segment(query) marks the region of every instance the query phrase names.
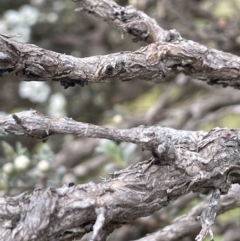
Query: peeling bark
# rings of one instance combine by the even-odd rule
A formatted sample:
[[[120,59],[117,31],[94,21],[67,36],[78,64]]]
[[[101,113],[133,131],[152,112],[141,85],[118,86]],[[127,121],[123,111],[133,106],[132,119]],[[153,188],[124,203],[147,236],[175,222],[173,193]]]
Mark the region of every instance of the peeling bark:
[[[60,188],[37,189],[31,194],[24,193],[19,196],[0,198],[0,240],[14,241],[35,240],[41,241],[50,240],[71,240],[75,238],[80,238],[86,233],[93,230],[92,240],[105,240],[108,234],[116,228],[137,218],[149,215],[167,205],[173,200],[192,191],[200,192],[207,188],[219,189],[221,193],[227,193],[232,183],[240,183],[240,129],[233,129],[215,128],[208,132],[177,130],[163,126],[141,126],[130,129],[112,129],[75,121],[68,118],[56,119],[44,116],[36,111],[30,110],[0,118],[0,134],[24,135],[45,141],[52,135],[63,134],[70,134],[93,138],[104,138],[116,141],[122,141],[136,143],[144,149],[150,150],[153,155],[150,159],[111,174],[109,178],[98,184],[90,183],[82,185],[75,185],[71,183]],[[46,50],[30,44],[23,44],[13,40],[11,36],[0,34],[0,78],[7,72],[16,74],[20,80],[31,81],[59,81],[66,88],[78,85],[83,86],[90,83],[137,80],[142,79],[148,81],[162,82],[165,78],[174,74],[183,73],[211,84],[219,84],[239,88],[240,84],[240,57],[231,54],[208,48],[198,43],[182,38],[176,30],[164,30],[145,14],[130,7],[124,8],[109,0],[92,1],[84,0],[75,0],[82,3],[83,8],[101,18],[124,32],[134,35],[134,41],[142,40],[151,44],[134,52],[123,52],[102,56],[96,56],[85,58],[79,58]],[[214,222],[212,214],[209,221]]]
[[[145,237],[134,241],[154,241],[158,240],[171,241],[177,241],[183,238],[191,235],[192,236],[196,235],[200,231],[201,227],[200,223],[197,219],[198,215],[199,217],[203,211],[206,210],[208,203],[208,198],[196,206],[191,209],[188,214],[177,218],[169,225],[160,230]],[[221,196],[221,201],[217,210],[217,216],[229,210],[236,208],[240,206],[239,190],[239,186],[234,185],[230,190],[228,194]],[[230,240],[229,238],[225,240]]]
[[[16,198],[1,198],[2,238],[6,240],[25,240],[26,236],[30,240],[67,240],[67,237],[79,237],[93,229],[94,233],[92,240],[97,240],[96,236],[105,237],[110,232],[109,227],[114,228],[140,217],[149,215],[167,205],[173,200],[191,191],[200,192],[206,188],[219,188],[223,194],[227,192],[232,183],[240,182],[240,161],[239,157],[240,151],[240,134],[238,129],[222,129],[218,128],[212,129],[209,133],[203,132],[180,131],[160,126],[144,127],[142,126],[130,129],[116,130],[79,122],[66,118],[55,119],[46,117],[35,111],[31,110],[0,118],[1,133],[12,133],[16,135],[26,135],[39,139],[46,138],[50,135],[71,133],[80,136],[99,138],[105,138],[113,140],[133,142],[145,148],[153,151],[153,158],[112,174],[109,179],[99,184],[90,183],[83,185],[66,186],[56,189],[36,190],[31,194],[24,194]],[[39,215],[39,209],[43,215]]]
[[[147,81],[162,82],[166,77],[183,72],[185,74],[204,81],[211,85],[216,84],[222,84],[224,87],[231,86],[238,89],[240,85],[240,73],[239,69],[240,63],[240,58],[234,55],[211,49],[192,41],[185,40],[180,37],[171,42],[162,42],[154,43],[142,48],[135,52],[123,52],[102,56],[97,56],[85,58],[79,58],[46,50],[30,44],[25,44],[17,42],[0,34],[0,68],[2,72],[14,72],[21,80],[30,81],[45,81],[49,80],[56,81],[60,81],[65,88],[72,87],[77,84],[83,86],[89,83],[111,82],[119,80],[124,81],[137,80],[141,79]]]

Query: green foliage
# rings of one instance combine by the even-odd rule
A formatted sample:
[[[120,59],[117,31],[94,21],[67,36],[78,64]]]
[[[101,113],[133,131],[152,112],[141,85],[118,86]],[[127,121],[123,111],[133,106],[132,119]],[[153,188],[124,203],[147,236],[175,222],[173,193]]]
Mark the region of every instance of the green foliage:
[[[218,235],[214,235],[214,241],[221,241],[222,240],[222,236]],[[211,241],[209,234],[205,239],[204,241]]]
[[[136,110],[141,111],[145,111],[149,109],[158,99],[164,91],[164,90],[165,89],[160,86],[155,86],[150,89],[150,90],[145,93],[144,93],[138,97],[134,100],[130,102],[128,102],[123,105],[127,111],[128,112],[136,112]]]
[[[132,157],[135,151],[136,147],[136,145],[131,143],[127,143],[121,142],[123,143],[118,144],[115,142],[108,140],[105,139],[101,140],[99,145],[96,149],[96,152],[101,153],[109,157],[111,160],[116,162],[116,163],[119,167],[123,167],[127,165],[126,164],[130,163]]]
[[[4,155],[1,159],[0,166],[1,164],[0,175],[0,189],[5,191],[6,193],[15,195],[19,193],[26,188],[29,189],[34,189],[38,181],[50,171],[50,163],[54,155],[50,148],[47,144],[40,144],[36,150],[35,154],[31,155],[26,147],[25,147],[18,141],[15,148],[5,141],[1,141],[1,145]],[[55,180],[58,173],[53,174],[49,180]]]
[[[217,217],[217,220],[225,222],[227,221],[231,221],[236,220],[234,221],[239,221],[240,212],[240,208],[234,208],[236,209],[229,210],[229,211],[222,214]]]
[[[235,128],[239,128],[240,118],[240,116],[236,114],[230,114],[225,116],[219,120],[219,126],[222,127]]]
[[[240,4],[239,0],[230,0],[232,1],[226,0],[218,0],[218,1],[214,9],[213,14],[217,17],[231,17],[235,14],[238,14],[239,7],[240,9]]]

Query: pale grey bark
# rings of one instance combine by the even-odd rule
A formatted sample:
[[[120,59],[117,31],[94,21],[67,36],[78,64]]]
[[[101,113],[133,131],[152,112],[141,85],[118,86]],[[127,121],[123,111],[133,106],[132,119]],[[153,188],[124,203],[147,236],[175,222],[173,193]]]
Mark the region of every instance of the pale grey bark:
[[[239,88],[240,84],[239,78],[240,74],[239,68],[240,64],[240,57],[209,48],[195,42],[183,39],[176,30],[167,31],[158,26],[155,21],[142,12],[136,10],[132,7],[128,7],[124,8],[109,0],[93,1],[84,1],[80,1],[85,9],[112,24],[123,31],[133,35],[138,39],[153,43],[134,52],[124,52],[102,56],[98,56],[86,58],[78,58],[45,50],[33,45],[19,43],[4,35],[0,35],[0,72],[12,72],[19,76],[20,79],[28,81],[48,81],[46,80],[60,81],[62,85],[66,87],[73,86],[77,84],[83,86],[89,83],[110,82],[118,80],[127,81],[137,79],[141,79],[149,81],[162,82],[167,77],[182,72],[195,78],[206,81],[210,84],[222,84],[224,87],[231,86],[235,88]]]
[[[209,232],[211,240],[212,241],[214,241],[214,236],[211,228],[213,225],[215,220],[216,214],[220,201],[220,191],[219,189],[215,189],[210,200],[208,205],[207,208],[204,209],[200,217],[199,218],[201,222],[202,226],[202,228],[200,232],[197,236],[195,240],[198,241],[203,241],[204,239],[208,234]]]
[[[0,198],[0,240],[18,241],[23,240],[70,240],[81,237],[86,233],[93,230],[92,240],[105,240],[107,236],[113,229],[140,217],[149,215],[167,205],[173,200],[192,191],[199,192],[207,188],[219,189],[223,193],[227,193],[232,183],[240,183],[240,130],[215,128],[208,132],[181,131],[162,126],[141,126],[130,129],[112,129],[75,121],[68,118],[56,119],[44,116],[36,111],[30,110],[0,118],[0,134],[24,135],[45,141],[52,135],[67,134],[95,138],[104,138],[116,141],[123,141],[135,143],[145,149],[152,151],[154,157],[143,162],[130,166],[124,170],[111,174],[109,179],[98,184],[90,183],[83,185],[77,185],[70,184],[57,189],[49,188],[45,190],[39,188],[30,194],[24,193],[17,197]],[[65,88],[78,84],[82,86],[89,83],[111,82],[118,80],[124,81],[138,79],[159,82],[163,81],[166,77],[182,72],[193,77],[206,81],[210,84],[217,84],[239,88],[240,84],[240,57],[205,47],[198,43],[183,39],[176,30],[167,31],[158,26],[155,21],[142,12],[137,11],[131,7],[123,8],[109,0],[89,1],[81,0],[83,8],[112,24],[122,31],[132,34],[136,40],[144,40],[151,44],[134,52],[123,52],[102,56],[95,56],[87,58],[77,58],[43,49],[33,45],[16,42],[10,36],[0,35],[0,76],[6,72],[15,73],[20,80],[33,81],[60,81]]]
[[[181,37],[177,37],[175,41],[153,43],[134,52],[123,52],[102,56],[97,56],[85,58],[79,58],[46,50],[33,45],[20,43],[0,34],[0,66],[1,72],[6,72],[15,73],[21,80],[32,81],[45,81],[49,80],[56,81],[60,81],[65,88],[78,84],[83,86],[89,83],[111,82],[119,80],[123,81],[136,80],[142,80],[158,82],[162,82],[167,77],[182,72],[195,78],[208,82],[208,84],[222,84],[224,87],[231,86],[235,88],[239,88],[240,82],[239,80],[240,74],[239,68],[240,64],[240,57],[231,54],[208,48],[195,42],[182,39]]]
[[[108,0],[93,1],[89,0],[72,0],[75,2],[80,2],[81,8],[77,10],[82,10],[86,11],[90,14],[93,14],[104,21],[120,30],[121,32],[130,34],[134,36],[133,41],[145,41],[149,43],[164,41],[169,41],[171,38],[171,34],[174,33],[174,30],[169,31],[165,30],[158,25],[155,20],[151,18],[143,12],[138,10],[131,6],[124,7],[120,6],[116,3],[114,1]]]
[[[0,215],[2,219],[1,231],[2,239],[9,240],[64,240],[68,237],[80,237],[93,228],[95,237],[102,237],[102,241],[112,229],[139,217],[146,216],[169,204],[173,200],[191,191],[200,192],[206,188],[219,188],[222,193],[226,193],[233,182],[240,182],[240,161],[239,157],[240,151],[240,131],[236,129],[213,129],[209,133],[203,132],[180,131],[161,126],[146,127],[142,126],[130,129],[116,130],[79,122],[66,118],[55,119],[44,116],[34,110],[30,110],[0,118],[1,133],[31,136],[38,139],[45,139],[51,135],[71,133],[80,136],[99,138],[105,138],[113,140],[133,142],[145,148],[153,151],[155,157],[112,174],[109,179],[99,184],[89,184],[74,186],[66,186],[56,189],[49,188],[45,190],[38,189],[31,194],[24,194],[19,197],[1,199]],[[38,216],[41,209],[42,215]]]
[[[205,199],[205,200],[196,206],[191,209],[188,214],[177,218],[169,225],[160,230],[145,237],[135,241],[177,241],[185,237],[190,236],[194,236],[199,232],[201,228],[201,224],[197,219],[208,206],[209,199]],[[217,216],[231,209],[236,208],[240,206],[240,197],[239,190],[240,192],[239,186],[234,185],[230,190],[228,194],[221,196],[221,201],[217,210]],[[233,240],[229,238],[228,240]]]

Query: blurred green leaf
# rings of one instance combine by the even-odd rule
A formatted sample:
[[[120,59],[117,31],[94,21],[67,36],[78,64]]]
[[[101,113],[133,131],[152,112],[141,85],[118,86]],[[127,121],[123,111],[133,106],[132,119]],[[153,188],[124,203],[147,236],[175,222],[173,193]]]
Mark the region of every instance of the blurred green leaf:
[[[130,159],[134,153],[136,149],[137,145],[136,145],[132,143],[125,143],[125,147],[123,149],[123,159],[125,162],[129,162],[130,160]]]
[[[6,157],[10,160],[11,160],[15,159],[17,155],[14,150],[13,147],[6,142],[5,141],[1,141],[2,148]]]
[[[28,152],[27,148],[23,147],[21,143],[19,142],[17,142],[16,145],[16,151],[17,155],[26,155]]]

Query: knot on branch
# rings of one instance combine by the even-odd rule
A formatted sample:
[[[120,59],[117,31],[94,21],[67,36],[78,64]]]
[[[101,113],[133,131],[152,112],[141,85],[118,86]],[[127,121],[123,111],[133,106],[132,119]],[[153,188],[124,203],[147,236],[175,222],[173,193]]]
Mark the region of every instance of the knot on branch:
[[[33,110],[29,110],[31,111],[25,112],[26,116],[23,118],[19,115],[13,114],[12,117],[18,126],[20,126],[20,128],[18,127],[16,127],[16,131],[14,132],[12,133],[19,132],[21,128],[21,132],[24,134],[24,135],[33,137],[41,141],[46,142],[51,135],[53,134],[50,130],[51,122],[50,120],[46,121],[42,115],[38,112]],[[40,128],[38,127],[45,123],[45,129],[43,130]],[[36,118],[38,119],[39,123],[37,123],[33,120],[36,120]],[[26,122],[26,120],[24,118],[28,118],[28,122]],[[33,126],[29,126],[29,124],[33,124],[31,125]]]
[[[178,40],[182,40],[183,39],[180,34],[176,29],[172,29],[168,31],[166,36],[165,39],[166,42],[173,42]]]
[[[81,87],[85,87],[83,86],[88,85],[88,81],[87,80],[77,79],[73,79],[69,80],[61,80],[60,82],[63,87],[64,85],[64,89],[67,89],[69,87],[74,87],[76,85],[80,85]]]

